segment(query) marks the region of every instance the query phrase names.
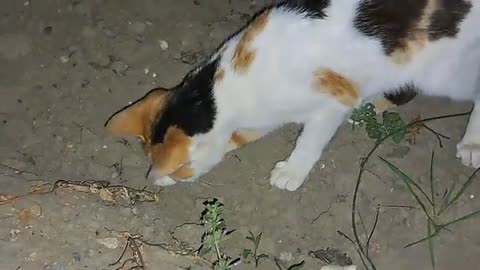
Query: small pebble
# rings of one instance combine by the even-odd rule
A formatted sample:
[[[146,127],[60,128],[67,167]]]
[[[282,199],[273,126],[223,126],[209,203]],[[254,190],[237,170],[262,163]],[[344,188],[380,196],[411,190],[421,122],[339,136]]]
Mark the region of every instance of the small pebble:
[[[293,256],[291,252],[281,252],[280,255],[280,260],[285,261],[291,261],[293,260]]]
[[[156,73],[152,73],[152,77],[154,78],[158,75]]]
[[[62,55],[59,59],[62,64],[63,62],[63,64],[68,62],[69,60],[68,56]]]
[[[164,40],[160,40],[158,41],[160,46],[160,47],[163,51],[167,50],[169,46],[167,42]]]
[[[150,72],[149,68],[145,68],[144,71],[144,73],[145,75],[149,73]]]
[[[476,197],[472,194],[471,196],[470,194],[470,198],[473,199]]]
[[[97,239],[97,242],[102,245],[110,249],[115,249],[119,246],[119,242],[117,238],[113,237],[111,237],[107,238]]]
[[[24,4],[24,6],[29,6],[30,2],[29,1],[25,1]]]

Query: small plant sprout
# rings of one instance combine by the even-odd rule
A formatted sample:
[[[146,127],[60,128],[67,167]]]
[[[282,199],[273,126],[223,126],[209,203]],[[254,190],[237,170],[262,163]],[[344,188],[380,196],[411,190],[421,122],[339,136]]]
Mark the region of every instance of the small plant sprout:
[[[299,263],[294,264],[288,267],[286,267],[280,259],[276,258],[275,257],[274,261],[276,265],[279,270],[301,270],[303,267],[305,263],[305,261],[303,261]]]
[[[222,253],[220,244],[224,241],[227,235],[231,233],[226,230],[224,220],[222,216],[223,212],[223,205],[218,200],[214,199],[215,200],[208,201],[204,203],[206,208],[202,214],[201,220],[205,230],[202,239],[202,245],[200,249],[200,255],[204,256],[212,252],[214,252],[216,259],[213,265],[213,270],[230,270],[234,264],[239,259],[232,259],[226,254]]]
[[[263,233],[259,233],[259,234],[255,236],[251,231],[249,231],[250,235],[245,238],[252,242],[253,246],[253,250],[251,249],[244,249],[242,253],[242,257],[245,259],[249,259],[250,257],[254,260],[255,267],[258,267],[259,263],[261,259],[267,259],[270,257],[269,256],[263,253],[258,254],[258,248],[261,240],[262,234]]]
[[[401,132],[401,128],[406,126],[406,124],[398,113],[385,111],[382,115],[383,120],[380,123],[377,119],[375,110],[375,106],[370,103],[368,103],[357,109],[354,109],[350,118],[353,123],[358,125],[361,127],[365,124],[365,129],[369,137],[377,142],[386,136],[392,133],[392,140],[397,143],[401,142],[405,138],[406,132],[406,128]],[[399,132],[394,132],[400,130]]]

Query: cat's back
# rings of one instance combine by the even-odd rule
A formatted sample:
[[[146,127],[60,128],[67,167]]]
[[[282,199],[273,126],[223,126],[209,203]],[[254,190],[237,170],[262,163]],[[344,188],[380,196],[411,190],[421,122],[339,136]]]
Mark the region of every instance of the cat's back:
[[[453,85],[456,81],[451,77],[469,67],[471,74],[463,75],[464,79],[472,81],[473,75],[480,62],[480,46],[476,46],[480,39],[480,2],[470,0],[292,0],[262,11],[253,19],[249,25],[226,43],[222,61],[226,71],[226,82],[230,81],[229,87],[234,93],[238,89],[243,94],[249,90],[256,91],[256,95],[269,95],[273,83],[276,92],[306,89],[311,86],[314,77],[318,70],[328,69],[346,77],[357,84],[363,92],[362,96],[369,96],[397,85],[417,81],[425,87],[439,87],[441,94],[448,91],[446,81]]]

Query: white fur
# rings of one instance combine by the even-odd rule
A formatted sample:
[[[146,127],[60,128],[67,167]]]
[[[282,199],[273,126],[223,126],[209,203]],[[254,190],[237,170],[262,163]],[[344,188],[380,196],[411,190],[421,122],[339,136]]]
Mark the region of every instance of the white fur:
[[[271,173],[270,183],[280,189],[295,190],[301,185],[342,122],[348,117],[352,109],[340,103],[332,97],[312,89],[313,73],[318,68],[328,68],[354,81],[361,88],[361,98],[357,105],[368,101],[387,90],[411,82],[418,86],[424,95],[449,97],[455,100],[472,100],[479,103],[480,68],[480,3],[472,0],[473,8],[461,24],[461,30],[454,39],[445,38],[431,43],[416,55],[410,63],[403,65],[396,64],[384,54],[380,41],[364,36],[353,27],[353,21],[359,0],[335,0],[326,10],[328,17],[324,19],[307,18],[297,11],[276,8],[271,11],[267,24],[251,44],[256,53],[255,59],[245,74],[234,72],[232,65],[232,57],[242,32],[225,43],[219,68],[225,69],[224,78],[214,86],[214,96],[218,108],[213,130],[205,134],[194,136],[191,151],[191,164],[196,174],[190,181],[208,171],[220,161],[229,149],[228,141],[233,131],[244,129],[262,129],[266,133],[287,123],[293,122],[304,124],[304,128],[291,155],[286,159],[277,163]],[[458,156],[465,165],[480,166],[480,110],[475,108],[464,138],[458,147]]]

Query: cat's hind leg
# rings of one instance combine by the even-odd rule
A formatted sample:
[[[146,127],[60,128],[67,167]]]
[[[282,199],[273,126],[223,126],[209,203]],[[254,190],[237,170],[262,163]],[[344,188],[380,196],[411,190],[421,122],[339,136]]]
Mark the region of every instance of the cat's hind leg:
[[[338,128],[343,122],[351,109],[340,104],[332,103],[312,115],[304,124],[302,132],[298,138],[294,149],[290,155],[286,160],[277,162],[270,175],[270,183],[278,188],[293,191],[299,188],[302,184],[315,164],[321,156],[324,149],[336,132]]]
[[[476,100],[474,106],[474,108],[472,112],[463,138],[459,144],[457,144],[457,157],[461,159],[462,164],[466,166],[471,166],[475,168],[480,168],[480,100]]]

